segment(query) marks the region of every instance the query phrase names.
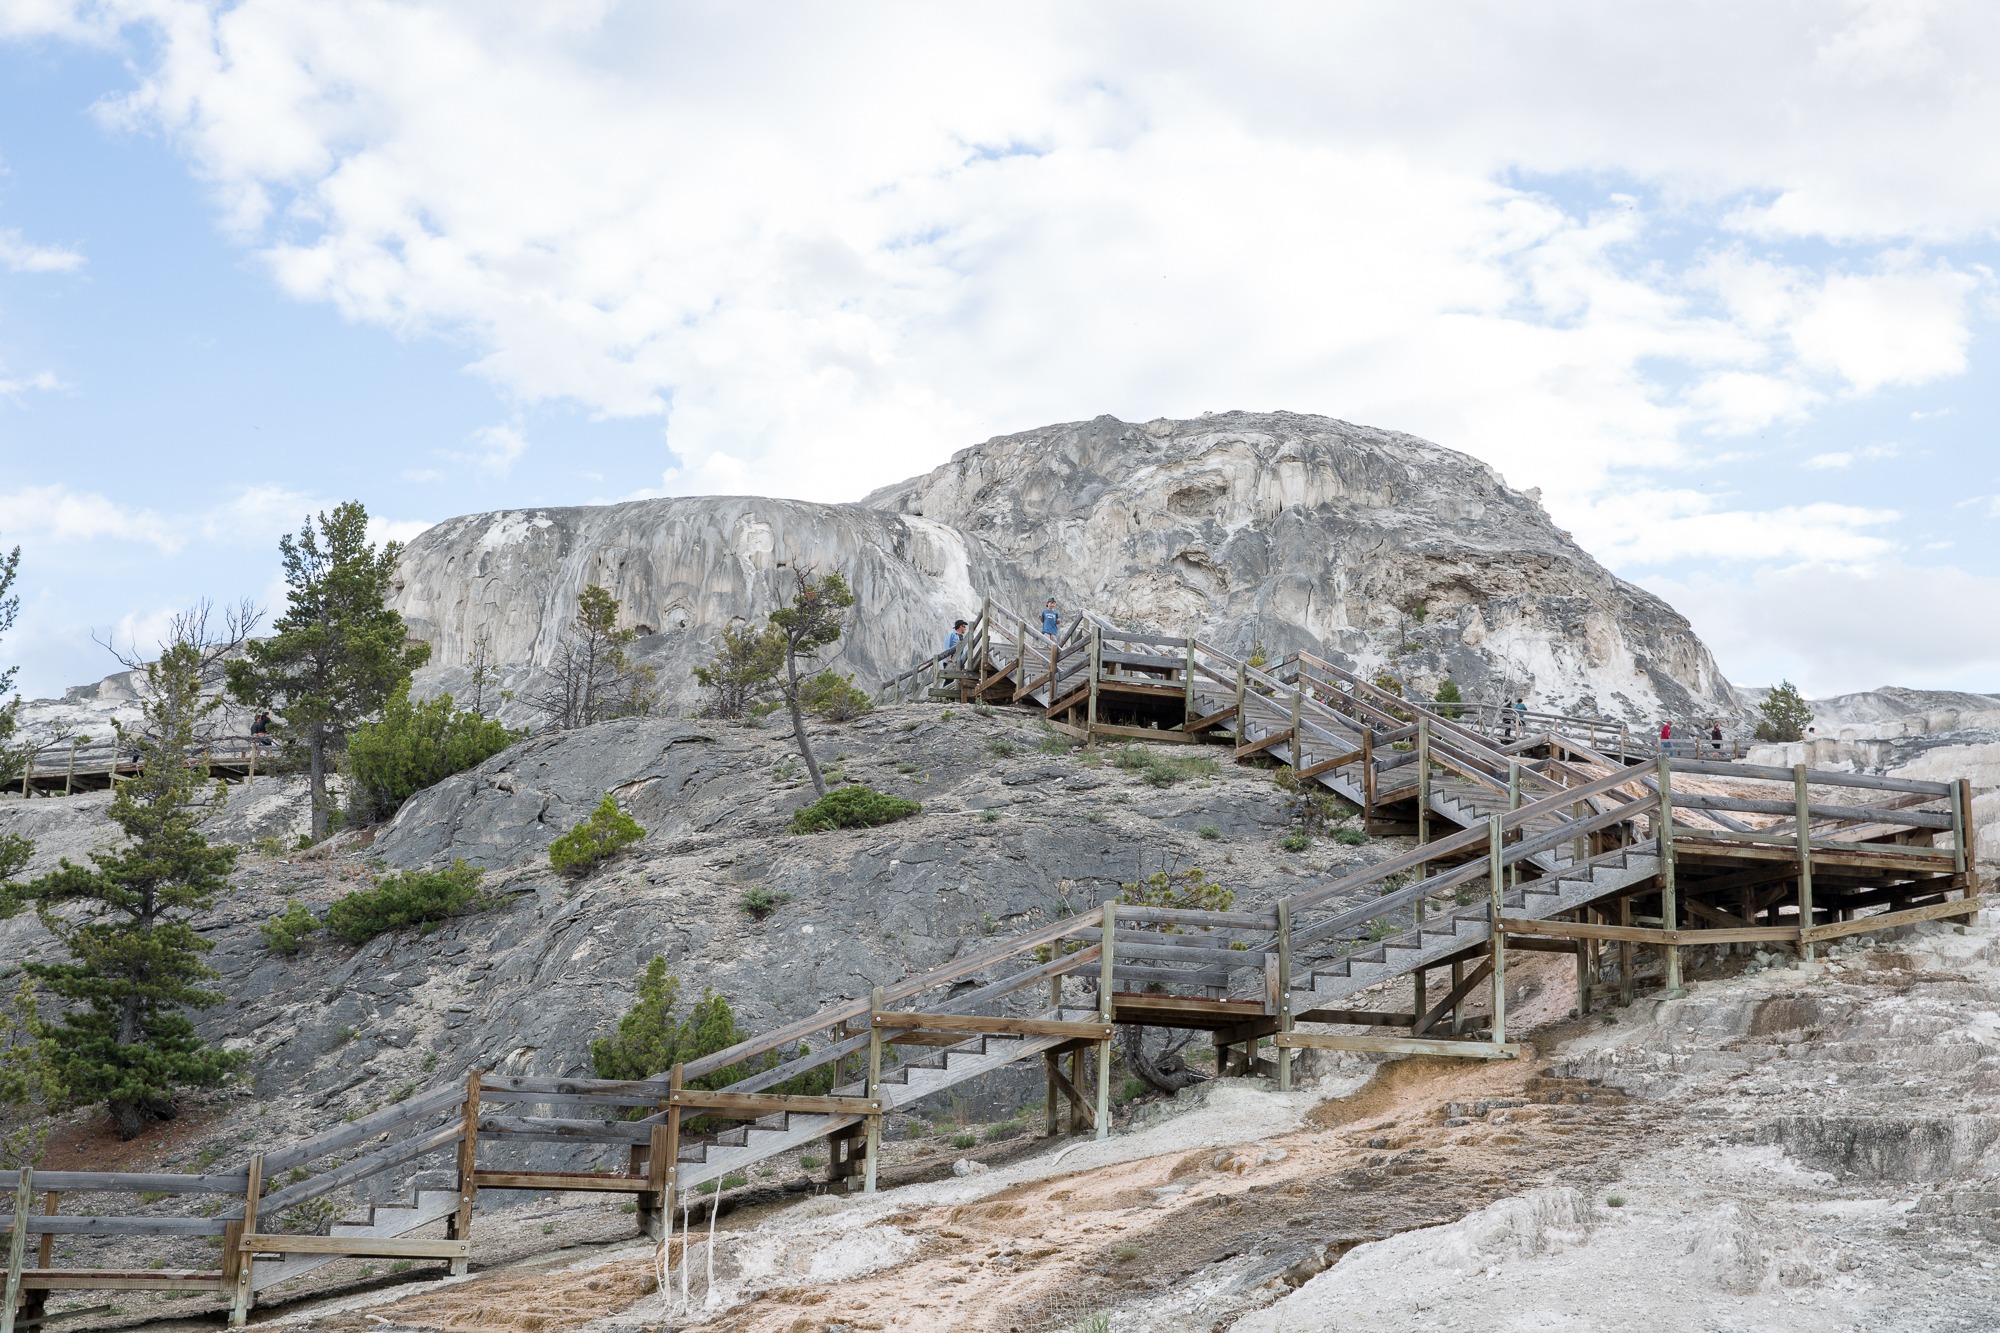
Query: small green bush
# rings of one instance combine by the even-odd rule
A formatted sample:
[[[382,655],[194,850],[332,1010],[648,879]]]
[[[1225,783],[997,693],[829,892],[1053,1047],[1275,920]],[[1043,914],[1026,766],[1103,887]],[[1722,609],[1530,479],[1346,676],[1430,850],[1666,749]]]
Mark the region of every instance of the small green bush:
[[[1282,838],[1279,844],[1282,849],[1294,853],[1306,851],[1310,847],[1311,841],[1310,836],[1301,831],[1293,831]]]
[[[405,686],[386,702],[378,719],[357,727],[349,740],[347,755],[351,806],[362,823],[388,818],[413,794],[452,775],[474,767],[522,739],[526,733],[513,731],[475,711],[456,708],[448,693],[427,701],[412,701]]]
[[[820,1168],[824,1163],[822,1159],[814,1155],[804,1154],[798,1159],[801,1169],[811,1171]]]
[[[842,676],[829,668],[802,683],[801,703],[806,710],[828,721],[837,723],[855,719],[872,711],[873,705],[866,693],[854,685],[852,675]]]
[[[1335,841],[1340,844],[1350,846],[1362,845],[1368,841],[1366,834],[1355,828],[1343,828],[1336,831],[1333,836]]]
[[[762,920],[772,914],[778,907],[791,900],[791,894],[774,892],[763,886],[751,886],[744,891],[739,899],[739,906],[755,920]]]
[[[642,841],[647,831],[620,808],[611,793],[606,793],[591,815],[552,842],[549,850],[550,864],[560,872],[581,876],[626,846]]]
[[[1120,768],[1134,772],[1144,781],[1157,787],[1169,787],[1196,777],[1212,777],[1219,771],[1215,760],[1199,756],[1171,757],[1151,752],[1138,746],[1126,746],[1113,755],[1114,763]]]
[[[922,809],[921,803],[876,791],[862,784],[854,784],[830,790],[818,800],[794,812],[791,819],[791,831],[800,834],[828,831],[838,828],[879,826],[918,814]]]
[[[968,1132],[963,1132],[954,1135],[951,1140],[952,1146],[957,1149],[966,1149],[975,1146],[978,1141],[976,1134]]]
[[[408,926],[430,927],[459,912],[484,906],[480,885],[484,871],[459,858],[448,869],[410,871],[381,878],[372,889],[356,891],[337,899],[328,910],[324,925],[331,934],[350,944],[360,945],[382,933]]]
[[[1002,758],[1011,757],[1019,753],[1019,747],[1012,742],[1003,738],[996,738],[988,741],[986,747],[989,754],[993,756]]]
[[[1197,835],[1205,840],[1215,841],[1221,839],[1222,833],[1213,825],[1203,825],[1196,829]]]
[[[260,925],[260,931],[268,947],[274,951],[288,955],[295,954],[308,942],[309,938],[319,927],[319,922],[308,910],[295,900],[289,900],[285,912]]]

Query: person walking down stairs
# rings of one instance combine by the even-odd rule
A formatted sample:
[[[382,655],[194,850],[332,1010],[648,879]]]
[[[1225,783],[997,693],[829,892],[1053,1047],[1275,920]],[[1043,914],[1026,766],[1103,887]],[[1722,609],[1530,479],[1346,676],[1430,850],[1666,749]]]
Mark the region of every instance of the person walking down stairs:
[[[1055,598],[1051,597],[1047,601],[1041,615],[1041,631],[1052,640],[1057,637],[1060,621],[1060,616]]]
[[[938,660],[943,661],[949,658],[964,640],[965,633],[969,623],[962,618],[954,622],[951,630],[946,639]]]

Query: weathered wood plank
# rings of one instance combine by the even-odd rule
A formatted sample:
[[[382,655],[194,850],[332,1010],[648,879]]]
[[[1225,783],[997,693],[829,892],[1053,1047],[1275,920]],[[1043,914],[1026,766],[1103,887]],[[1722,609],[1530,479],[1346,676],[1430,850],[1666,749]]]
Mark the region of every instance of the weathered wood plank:
[[[1944,796],[1950,793],[1951,785],[1946,783],[1809,769],[1806,776],[1810,785],[1844,787]],[[1759,779],[1792,784],[1795,779],[1793,768],[1702,760],[1686,760],[1675,758],[1671,762],[1673,772],[1700,775]]]
[[[424,1239],[353,1236],[292,1235],[265,1233],[244,1235],[239,1248],[245,1253],[322,1254],[355,1257],[408,1258],[455,1258],[469,1255],[470,1239]]]
[[[463,1130],[462,1122],[455,1121],[450,1125],[414,1139],[392,1144],[325,1172],[265,1196],[261,1206],[272,1213],[356,1182],[457,1142]],[[462,1090],[454,1089],[454,1095],[463,1098]]]
[[[36,1188],[66,1193],[125,1192],[240,1194],[246,1188],[247,1176],[245,1172],[205,1175],[166,1173],[144,1173],[35,1170],[33,1177]],[[12,1190],[18,1182],[18,1172],[0,1170],[0,1190]]]
[[[782,1112],[835,1115],[874,1115],[882,1110],[881,1101],[869,1098],[759,1093],[737,1093],[683,1088],[669,1094],[670,1104],[689,1110],[713,1111],[718,1113],[745,1112],[759,1116]]]
[[[1280,1047],[1335,1050],[1382,1054],[1427,1055],[1475,1059],[1517,1059],[1521,1049],[1518,1043],[1499,1043],[1437,1039],[1337,1035],[1295,1031],[1277,1033],[1272,1040]]]
[[[1016,1036],[1052,1036],[1098,1040],[1109,1038],[1112,1034],[1110,1025],[1075,1021],[975,1015],[903,1012],[879,1012],[873,1016],[875,1026],[887,1029],[906,1029]]]
[[[650,1127],[638,1122],[487,1115],[482,1114],[478,1122],[478,1131],[483,1136],[547,1139],[580,1142],[639,1144],[650,1142]]]
[[[448,1085],[413,1096],[402,1102],[266,1155],[265,1166],[267,1178],[271,1178],[324,1156],[328,1156],[430,1115],[459,1108],[464,1098],[463,1086]]]
[[[222,1219],[166,1216],[157,1217],[126,1216],[30,1215],[26,1232],[31,1235],[121,1236],[218,1236],[223,1234],[228,1222]],[[13,1225],[10,1219],[0,1220],[0,1234],[10,1233]]]
[[[1946,831],[1953,826],[1950,813],[1882,807],[1865,807],[1814,803],[1807,806],[1809,819],[1886,824]],[[1796,804],[1791,800],[1732,797],[1675,790],[1672,794],[1672,803],[1678,809],[1783,815],[1796,815]]]
[[[481,1170],[475,1173],[474,1182],[479,1189],[523,1189],[541,1192],[580,1191],[630,1193],[648,1192],[652,1187],[648,1176],[639,1176],[517,1171]]]
[[[143,1271],[30,1269],[23,1272],[22,1287],[31,1290],[225,1290],[223,1274],[218,1270],[149,1270]]]
[[[1125,929],[1126,924],[1149,924],[1188,925],[1235,929],[1274,930],[1277,924],[1276,912],[1214,911],[1137,906],[1120,903],[1118,913],[1120,941],[1127,937]]]
[[[1731,943],[1798,942],[1799,934],[1797,927],[1754,927],[1678,929],[1662,929],[1589,923],[1502,918],[1498,926],[1503,933],[1569,940],[1593,940],[1693,947]]]
[[[1798,933],[1804,940],[1812,942],[1891,929],[1927,921],[1974,914],[1985,905],[1981,897],[1947,900],[1912,909],[1871,915],[1802,929]]]

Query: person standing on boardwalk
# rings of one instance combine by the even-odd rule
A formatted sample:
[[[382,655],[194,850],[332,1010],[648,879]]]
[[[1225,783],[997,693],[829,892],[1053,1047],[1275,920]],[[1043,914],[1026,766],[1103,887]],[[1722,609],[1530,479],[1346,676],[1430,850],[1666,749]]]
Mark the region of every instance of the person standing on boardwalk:
[[[1712,724],[1710,736],[1712,751],[1715,757],[1719,759],[1721,757],[1724,738],[1722,729],[1718,721]]]
[[[1041,632],[1053,640],[1057,635],[1061,619],[1056,600],[1052,597],[1047,600],[1045,607],[1041,613]]]
[[[966,620],[960,619],[954,622],[953,627],[948,635],[938,660],[942,661],[950,657],[963,641],[968,624]]]
[[[1511,707],[1515,720],[1515,729],[1521,738],[1525,739],[1527,735],[1527,715],[1528,711],[1524,696],[1519,696]]]
[[[1659,734],[1660,742],[1660,750],[1663,755],[1671,755],[1673,731],[1671,720],[1663,720]]]

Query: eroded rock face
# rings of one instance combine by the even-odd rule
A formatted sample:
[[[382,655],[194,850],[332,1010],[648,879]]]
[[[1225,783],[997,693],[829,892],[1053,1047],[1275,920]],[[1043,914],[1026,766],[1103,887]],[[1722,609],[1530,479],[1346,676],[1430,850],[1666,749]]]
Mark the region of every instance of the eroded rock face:
[[[995,438],[922,477],[875,492],[865,504],[950,525],[1018,563],[1022,573],[1115,620],[1198,634],[1228,648],[1263,640],[1276,653],[1306,649],[1374,671],[1385,666],[1423,688],[1450,673],[1470,698],[1513,688],[1544,706],[1637,718],[1735,713],[1741,704],[1686,620],[1659,599],[1610,575],[1549,520],[1535,494],[1514,491],[1486,464],[1414,437],[1311,415],[1232,413],[1136,426],[1108,417]]]
[[[416,635],[434,648],[428,676],[463,694],[463,667],[483,633],[498,663],[529,667],[545,665],[575,613],[577,594],[589,583],[605,587],[620,601],[622,623],[640,634],[635,653],[658,666],[671,700],[693,699],[692,669],[712,657],[716,638],[725,629],[761,619],[789,598],[799,569],[843,570],[859,601],[835,667],[870,683],[901,670],[920,652],[940,646],[953,618],[977,614],[981,588],[1000,583],[989,556],[939,524],[853,507],[740,497],[705,497],[632,502],[607,506],[502,511],[457,518],[431,528],[410,542],[398,572],[395,604]]]
[[[720,496],[474,515],[441,524],[413,540],[401,568],[397,607],[434,650],[431,686],[450,688],[482,631],[502,664],[545,664],[587,582],[610,588],[676,704],[693,703],[692,667],[707,659],[724,627],[762,618],[786,596],[799,566],[845,569],[860,601],[840,667],[873,684],[938,647],[954,616],[973,616],[984,595],[1028,613],[1053,594],[1071,614],[1086,608],[1136,627],[1200,634],[1226,649],[1310,650],[1371,672],[1387,665],[1427,694],[1448,673],[1471,698],[1526,692],[1536,705],[1640,719],[1735,714],[1741,705],[1686,621],[1659,599],[1610,575],[1553,525],[1533,494],[1514,491],[1479,461],[1415,438],[1313,416],[1235,413],[1139,426],[1106,417],[987,440],[927,475],[877,492],[857,507]]]

